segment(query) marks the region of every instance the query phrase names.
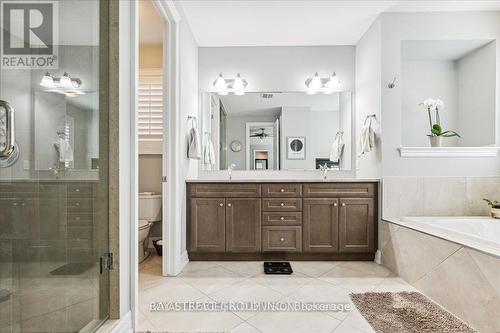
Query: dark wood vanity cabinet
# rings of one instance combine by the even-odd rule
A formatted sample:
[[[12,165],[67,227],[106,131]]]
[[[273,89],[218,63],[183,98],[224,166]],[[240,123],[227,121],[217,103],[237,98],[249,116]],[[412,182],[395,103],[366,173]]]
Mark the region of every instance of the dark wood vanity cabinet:
[[[313,199],[304,199],[303,243],[304,245],[303,250],[306,252],[337,252],[339,248],[339,243],[338,239],[339,234],[338,199],[326,198],[315,198]]]
[[[376,249],[377,225],[377,204],[378,182],[341,182],[299,183],[188,183],[188,244],[190,259],[196,260],[373,260]]]

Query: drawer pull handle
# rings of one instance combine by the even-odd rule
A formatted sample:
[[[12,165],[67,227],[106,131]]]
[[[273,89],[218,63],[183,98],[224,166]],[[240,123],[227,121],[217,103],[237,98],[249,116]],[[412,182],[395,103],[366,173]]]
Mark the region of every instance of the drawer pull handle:
[[[286,205],[283,203],[280,204],[282,207]]]
[[[230,207],[233,205],[230,203],[228,203],[227,206]]]
[[[285,240],[282,236],[280,239],[281,242],[284,242]]]
[[[282,216],[281,218],[280,216],[280,220],[283,221],[286,219]]]
[[[344,203],[342,203],[342,206],[345,207],[347,205]]]
[[[281,190],[280,188],[280,192],[282,192],[282,193],[286,191],[282,188]]]
[[[222,203],[220,203],[219,206],[222,207],[225,205]]]

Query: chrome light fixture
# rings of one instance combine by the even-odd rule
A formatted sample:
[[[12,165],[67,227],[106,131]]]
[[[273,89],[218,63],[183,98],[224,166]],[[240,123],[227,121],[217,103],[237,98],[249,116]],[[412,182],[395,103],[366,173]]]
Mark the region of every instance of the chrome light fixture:
[[[52,92],[63,94],[69,97],[74,97],[85,94],[84,92],[78,89],[82,85],[82,81],[78,78],[74,78],[70,77],[68,73],[64,72],[63,76],[59,78],[51,76],[48,71],[42,78],[39,85],[47,89],[47,91]]]
[[[330,94],[339,89],[340,87],[340,81],[338,77],[335,72],[330,76],[326,78],[321,78],[317,71],[314,76],[315,77],[309,78],[305,81],[305,85],[307,89],[306,92],[308,94],[315,94],[317,93]]]
[[[237,76],[233,79],[225,79],[221,72],[213,84],[216,92],[220,95],[228,95],[230,92],[236,95],[240,96],[245,94],[245,89],[249,83],[245,79],[241,78],[240,73],[237,73]]]

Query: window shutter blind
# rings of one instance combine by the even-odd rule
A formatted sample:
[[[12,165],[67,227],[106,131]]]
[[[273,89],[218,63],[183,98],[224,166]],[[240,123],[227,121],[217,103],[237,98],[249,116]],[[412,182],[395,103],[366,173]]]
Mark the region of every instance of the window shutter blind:
[[[163,96],[163,86],[162,82],[161,71],[155,71],[151,72],[141,72],[139,80],[138,105],[138,134],[140,142],[162,142],[163,138],[163,107],[164,103]]]

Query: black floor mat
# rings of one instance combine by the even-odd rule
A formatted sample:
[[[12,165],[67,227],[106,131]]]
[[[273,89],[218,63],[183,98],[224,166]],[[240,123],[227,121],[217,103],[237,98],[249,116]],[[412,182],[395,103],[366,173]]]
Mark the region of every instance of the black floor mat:
[[[93,263],[68,263],[50,272],[51,275],[79,275],[84,272],[91,268],[93,265]]]
[[[293,273],[292,267],[291,266],[289,262],[264,262],[264,270],[265,274],[278,274],[289,275]]]

